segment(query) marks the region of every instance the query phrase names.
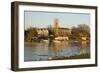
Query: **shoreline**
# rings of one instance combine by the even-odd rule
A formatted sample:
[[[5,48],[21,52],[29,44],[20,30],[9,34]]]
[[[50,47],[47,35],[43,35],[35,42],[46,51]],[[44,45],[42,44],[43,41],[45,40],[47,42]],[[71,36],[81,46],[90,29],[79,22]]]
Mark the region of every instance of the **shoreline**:
[[[57,58],[57,57],[46,59],[48,60],[41,60],[43,59],[37,60],[26,60],[29,61],[47,61],[60,60],[69,60],[82,59],[89,59],[90,58],[90,54],[86,53],[84,54],[77,55],[68,57]],[[25,59],[24,61],[26,62]]]
[[[89,44],[91,42],[87,40],[88,41],[78,41],[68,40],[62,41],[56,40],[51,41],[54,43],[60,43],[65,42],[71,44]],[[39,41],[35,41],[29,42],[24,41],[24,45],[32,45],[40,43],[49,43],[49,41],[47,40],[43,40]]]

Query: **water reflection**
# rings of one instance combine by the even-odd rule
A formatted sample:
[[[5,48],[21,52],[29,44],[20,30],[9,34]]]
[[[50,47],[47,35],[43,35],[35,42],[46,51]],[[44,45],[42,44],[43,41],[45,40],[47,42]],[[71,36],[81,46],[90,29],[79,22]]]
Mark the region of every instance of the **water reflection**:
[[[39,42],[25,43],[24,56],[24,61],[35,61],[48,60],[63,59],[70,58],[72,56],[83,54],[89,54],[90,52],[90,47],[88,42],[84,41],[82,41],[78,43],[76,43],[68,41],[51,41],[50,43],[46,41],[41,41]]]

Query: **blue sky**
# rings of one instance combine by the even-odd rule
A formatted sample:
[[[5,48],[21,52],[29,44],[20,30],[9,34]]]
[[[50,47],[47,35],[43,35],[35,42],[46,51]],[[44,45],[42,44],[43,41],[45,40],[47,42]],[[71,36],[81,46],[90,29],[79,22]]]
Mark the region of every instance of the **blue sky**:
[[[74,13],[60,12],[46,12],[32,11],[24,11],[24,15],[25,21],[24,20],[25,25],[25,29],[29,28],[30,27],[47,28],[45,27],[49,27],[47,26],[51,25],[53,26],[54,22],[54,19],[57,18],[59,23],[59,26],[62,27],[70,28],[70,27],[79,25],[80,24],[85,24],[90,25],[90,14],[82,13]]]

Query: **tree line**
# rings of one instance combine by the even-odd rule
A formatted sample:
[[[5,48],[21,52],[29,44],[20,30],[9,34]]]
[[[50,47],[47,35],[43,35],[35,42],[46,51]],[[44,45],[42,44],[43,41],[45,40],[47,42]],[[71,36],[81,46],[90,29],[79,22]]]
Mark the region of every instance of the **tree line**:
[[[88,41],[89,39],[90,41],[90,27],[88,25],[84,24],[81,24],[76,27],[74,27],[74,26],[70,28],[71,30],[71,34],[66,36],[69,37],[70,40],[79,40],[77,41],[81,40],[82,37],[86,37]],[[24,33],[25,41],[29,42],[27,41],[31,42],[34,36],[35,40],[37,38],[43,39],[47,39],[50,35],[53,35],[55,39],[55,34],[53,30],[53,27],[49,27],[47,28],[49,33],[48,36],[44,37],[46,36],[39,36],[37,32],[37,28],[31,27],[26,30],[24,30]],[[35,39],[35,37],[36,37],[36,38]]]

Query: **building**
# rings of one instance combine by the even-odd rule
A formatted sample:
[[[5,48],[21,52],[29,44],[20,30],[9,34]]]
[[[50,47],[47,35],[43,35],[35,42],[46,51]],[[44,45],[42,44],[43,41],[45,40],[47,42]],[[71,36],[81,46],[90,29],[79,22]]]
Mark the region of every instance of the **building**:
[[[57,36],[58,36],[59,32],[59,26],[57,17],[54,21],[54,35]]]
[[[47,37],[48,37],[48,35],[49,33],[47,28],[38,28],[37,31],[38,36]]]
[[[38,39],[38,38],[47,39],[49,37],[49,35],[53,35],[53,37],[55,40],[69,40],[69,38],[71,34],[71,29],[68,28],[66,28],[65,27],[63,28],[63,27],[59,27],[59,24],[58,24],[59,22],[58,22],[58,19],[56,18],[54,19],[54,24],[53,24],[53,27],[51,25],[49,29],[48,28],[35,28],[35,27],[34,28],[32,27],[27,30],[26,30],[28,32],[25,34],[25,39],[30,41],[37,38]],[[49,30],[50,29],[50,30]]]
[[[63,39],[61,40],[66,39],[68,40],[70,35],[71,35],[71,29],[67,28],[59,27],[58,20],[59,19],[55,19],[54,22],[54,31],[55,39],[61,39],[59,40]]]
[[[57,23],[59,23],[57,18],[56,19],[55,17],[53,26],[54,27],[50,26],[50,29],[53,30],[52,36],[53,35],[56,37],[69,37],[70,34],[71,36],[71,29],[63,27],[59,27],[59,24]],[[39,36],[48,37],[50,32],[49,33],[49,29],[47,28],[36,28],[37,34]]]

